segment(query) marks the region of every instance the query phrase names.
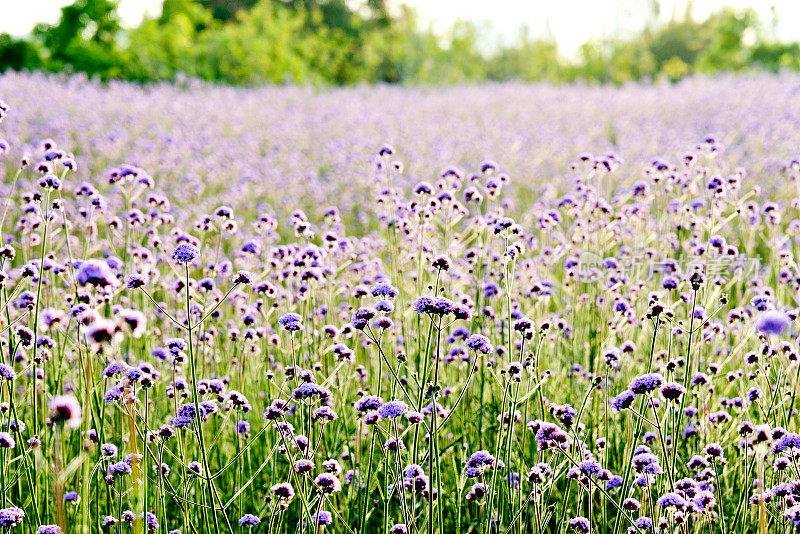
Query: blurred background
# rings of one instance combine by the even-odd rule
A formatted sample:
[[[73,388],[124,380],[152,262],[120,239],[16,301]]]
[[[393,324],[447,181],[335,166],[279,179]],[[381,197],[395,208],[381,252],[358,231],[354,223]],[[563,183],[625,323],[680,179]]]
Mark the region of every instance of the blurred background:
[[[88,0],[27,0],[7,5],[0,18],[0,70],[40,70],[71,73],[82,72],[91,77],[145,82],[194,78],[234,85],[276,83],[339,85],[366,83],[443,84],[492,80],[611,83],[645,80],[678,80],[694,73],[752,70],[800,70],[800,3],[796,0],[705,1],[665,0],[562,0],[557,2],[520,0]]]

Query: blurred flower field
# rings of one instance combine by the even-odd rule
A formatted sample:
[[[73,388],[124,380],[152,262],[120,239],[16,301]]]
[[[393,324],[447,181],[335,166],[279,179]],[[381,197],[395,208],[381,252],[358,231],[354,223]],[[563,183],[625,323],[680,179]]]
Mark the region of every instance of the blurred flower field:
[[[486,84],[442,88],[358,87],[322,91],[295,87],[236,89],[196,83],[145,86],[36,74],[0,75],[2,201],[0,263],[0,532],[374,533],[788,533],[800,528],[800,366],[798,362],[800,191],[800,77],[759,75],[685,79],[682,83],[613,87]]]

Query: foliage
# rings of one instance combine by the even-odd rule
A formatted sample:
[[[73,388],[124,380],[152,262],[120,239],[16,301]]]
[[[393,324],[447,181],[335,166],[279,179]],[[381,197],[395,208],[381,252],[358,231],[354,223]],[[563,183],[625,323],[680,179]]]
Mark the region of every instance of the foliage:
[[[482,44],[490,37],[488,28],[460,20],[441,35],[421,26],[413,10],[406,7],[390,13],[383,0],[368,0],[359,5],[343,0],[164,0],[161,16],[145,18],[137,28],[121,28],[115,0],[78,0],[63,9],[59,23],[38,25],[27,40],[0,35],[0,70],[45,69],[56,72],[77,71],[106,80],[114,78],[142,81],[174,80],[179,75],[232,84],[303,83],[344,85],[363,82],[415,83],[434,84],[487,80],[546,81],[556,83],[582,80],[619,84],[633,80],[666,78],[674,81],[692,73],[761,68],[769,70],[800,69],[800,46],[796,43],[781,43],[765,30],[754,11],[724,9],[699,22],[688,11],[662,25],[653,24],[630,38],[587,41],[573,59],[564,58],[553,39],[535,39],[526,30],[511,44],[487,51]]]

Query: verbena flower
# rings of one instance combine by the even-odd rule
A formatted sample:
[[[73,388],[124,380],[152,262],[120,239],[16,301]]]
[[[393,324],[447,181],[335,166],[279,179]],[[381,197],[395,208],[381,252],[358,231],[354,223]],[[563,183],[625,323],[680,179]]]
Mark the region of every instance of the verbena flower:
[[[7,508],[0,509],[0,527],[7,528],[9,529],[16,526],[22,522],[25,516],[25,512],[21,508],[12,506]]]
[[[759,315],[755,322],[755,328],[760,332],[770,335],[780,336],[784,331],[790,327],[791,322],[788,316],[783,312],[775,310],[768,310]]]
[[[92,285],[98,287],[116,287],[119,282],[106,261],[95,259],[91,259],[81,262],[75,274],[75,278],[79,285],[83,286],[88,285]]]
[[[472,334],[464,342],[465,346],[471,350],[485,354],[491,353],[493,349],[492,345],[486,337],[479,334]]]
[[[321,473],[314,479],[314,483],[323,493],[330,494],[341,491],[341,484],[338,478],[331,473]]]
[[[569,520],[568,523],[569,527],[575,532],[584,534],[588,534],[592,531],[590,522],[587,518],[583,517],[576,517]]]
[[[642,394],[649,393],[656,390],[664,383],[664,378],[659,374],[652,373],[654,374],[647,374],[639,376],[633,379],[628,386],[629,390],[636,394]]]
[[[239,526],[255,526],[260,523],[260,519],[254,515],[248,513],[243,515],[239,520]]]
[[[636,398],[636,394],[630,390],[626,390],[621,393],[612,399],[611,406],[614,411],[619,412],[629,408],[632,406]]]
[[[81,406],[77,399],[72,395],[57,396],[50,400],[48,404],[50,409],[50,419],[55,423],[62,423],[69,427],[74,429],[79,427],[82,419],[81,414]]]
[[[179,243],[173,251],[171,255],[172,260],[178,263],[186,264],[195,260],[199,254],[199,249],[195,246],[188,243]]]
[[[379,416],[383,419],[394,419],[407,412],[409,407],[403,401],[395,400],[383,403],[378,409]]]

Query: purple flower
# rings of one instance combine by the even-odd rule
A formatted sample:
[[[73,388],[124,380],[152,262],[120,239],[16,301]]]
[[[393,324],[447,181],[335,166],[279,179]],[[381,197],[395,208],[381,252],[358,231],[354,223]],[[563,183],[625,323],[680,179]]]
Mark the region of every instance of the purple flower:
[[[571,519],[570,519],[568,523],[570,528],[575,532],[583,534],[587,534],[591,532],[591,523],[587,518],[583,517],[576,517]]]
[[[326,472],[318,475],[314,480],[314,484],[325,494],[330,494],[341,491],[341,484],[338,478],[333,473]]]
[[[436,308],[437,301],[437,297],[434,297],[425,295],[417,298],[413,304],[413,308],[417,313],[422,314],[430,314],[435,312]]]
[[[139,518],[144,518],[147,528],[151,532],[157,532],[159,527],[155,514],[149,512],[139,514]]]
[[[195,260],[199,254],[199,249],[195,246],[188,243],[181,243],[172,252],[171,258],[178,263],[186,264]]]
[[[89,259],[81,263],[75,274],[75,278],[79,285],[83,286],[88,285],[92,285],[98,287],[116,287],[119,282],[106,261],[95,259]]]
[[[373,410],[377,410],[384,403],[383,398],[372,395],[368,395],[361,398],[354,403],[354,407],[357,411],[362,412],[367,412]]]
[[[775,310],[769,310],[763,312],[756,320],[754,325],[757,331],[770,335],[774,335],[779,336],[791,325],[791,321],[785,313]]]
[[[495,457],[491,455],[488,451],[484,450],[479,450],[471,455],[465,464],[469,467],[489,467],[493,466],[496,462]]]
[[[591,476],[598,477],[602,472],[602,467],[596,460],[592,459],[588,459],[583,461],[578,464],[578,467],[583,474],[587,476]]]
[[[239,526],[255,526],[260,523],[260,519],[254,515],[248,513],[243,515],[239,520]]]
[[[313,461],[306,459],[301,459],[296,461],[294,465],[294,470],[299,474],[307,473],[312,471],[316,467]]]
[[[659,388],[664,382],[663,377],[659,374],[651,373],[653,374],[647,374],[634,378],[629,385],[629,389],[636,394],[643,394],[651,392]]]
[[[570,428],[578,414],[577,410],[568,404],[561,405],[553,404],[550,407],[550,413],[563,425],[567,428]]]
[[[233,284],[241,284],[248,285],[252,284],[252,274],[247,271],[242,270],[238,271],[233,280]]]
[[[278,323],[283,326],[286,331],[293,332],[302,330],[302,318],[299,314],[293,313],[287,313],[282,316],[278,319]]]
[[[658,475],[663,474],[663,470],[660,466],[658,457],[651,453],[647,452],[643,452],[635,455],[632,459],[633,466],[636,472],[651,475]]]
[[[685,388],[680,384],[676,382],[671,382],[666,384],[661,388],[660,392],[663,398],[668,401],[678,401],[685,392]]]
[[[107,470],[108,474],[113,476],[117,476],[130,475],[132,472],[131,466],[125,461],[121,461],[114,464],[110,464]]]
[[[280,483],[273,485],[269,490],[278,498],[285,501],[289,501],[294,498],[295,492],[291,484],[287,483]]]
[[[686,507],[687,503],[685,499],[676,493],[666,493],[657,499],[656,503],[658,507],[664,508],[673,507],[678,509],[682,509]]]
[[[388,283],[383,282],[379,282],[371,288],[370,293],[373,297],[380,297],[392,299],[396,298],[399,294],[398,289]]]
[[[0,509],[0,527],[9,529],[21,523],[25,515],[24,511],[20,508],[11,506],[13,507]]]
[[[324,400],[330,398],[332,394],[330,390],[313,382],[309,382],[301,385],[294,389],[292,393],[292,398],[297,401],[304,401],[316,398],[319,400]]]
[[[56,423],[62,423],[69,427],[74,429],[79,427],[82,419],[81,412],[81,407],[77,399],[72,395],[57,396],[50,400],[49,404],[50,412],[50,419]]]
[[[381,419],[394,419],[408,411],[408,405],[402,401],[395,400],[393,401],[389,401],[385,403],[378,408],[378,413]]]
[[[322,510],[312,515],[312,523],[316,525],[330,525],[333,520],[333,515],[328,511]]]
[[[471,350],[485,354],[492,352],[493,348],[491,344],[487,338],[479,334],[472,334],[464,342],[465,346]]]
[[[0,366],[0,380],[12,381],[16,378],[16,374],[13,368],[9,364],[2,363]]]
[[[359,309],[354,312],[351,321],[352,327],[358,330],[362,330],[366,327],[370,320],[376,316],[377,312],[373,309],[364,307]]]
[[[800,449],[800,434],[790,433],[786,433],[774,443],[771,450],[773,454],[780,454],[784,452],[788,449]]]
[[[611,403],[612,409],[617,412],[622,411],[631,407],[636,398],[636,394],[629,390],[626,390],[614,397]]]

